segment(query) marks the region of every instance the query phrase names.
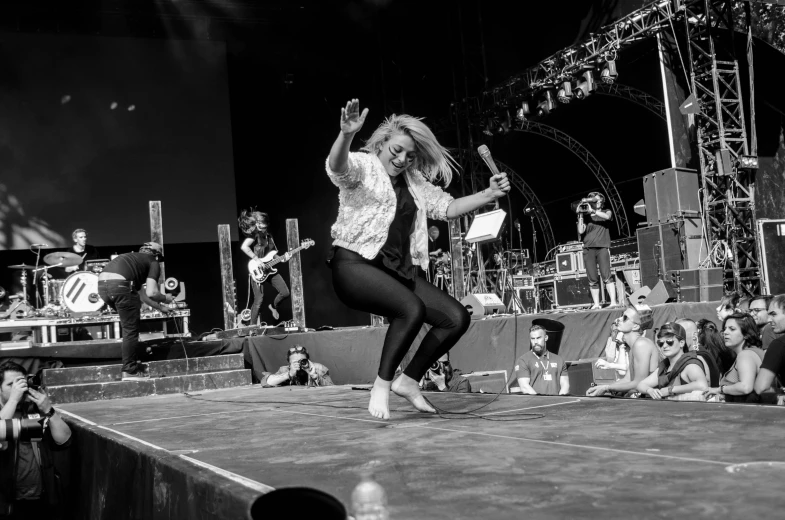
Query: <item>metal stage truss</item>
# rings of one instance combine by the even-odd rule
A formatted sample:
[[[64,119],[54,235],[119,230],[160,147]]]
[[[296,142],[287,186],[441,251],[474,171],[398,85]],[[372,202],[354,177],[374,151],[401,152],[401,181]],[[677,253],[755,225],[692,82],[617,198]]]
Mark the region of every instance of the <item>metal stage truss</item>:
[[[588,149],[564,132],[545,124],[529,120],[525,120],[517,123],[514,129],[517,131],[537,134],[552,140],[565,147],[580,159],[591,171],[600,184],[613,211],[619,234],[625,237],[631,235],[627,215],[619,193],[614,183],[604,168]]]
[[[760,291],[760,278],[754,210],[754,171],[740,168],[741,155],[750,155],[743,96],[733,41],[732,0],[660,0],[651,3],[604,27],[584,42],[565,48],[533,66],[484,91],[479,97],[467,97],[453,106],[458,120],[465,119],[471,126],[482,127],[489,118],[498,118],[501,111],[514,112],[526,101],[530,102],[545,90],[553,89],[615,59],[622,49],[664,31],[675,33],[679,23],[685,28],[689,51],[688,62],[691,92],[696,96],[700,111],[695,117],[696,143],[699,154],[702,184],[701,195],[705,230],[712,248],[711,262],[726,268],[726,285],[739,292],[754,293]],[[653,103],[650,96],[640,97],[625,88],[597,85],[596,93],[625,96],[662,116],[662,103]],[[542,123],[524,122],[518,126],[529,131],[543,130]],[[754,111],[750,110],[750,123],[754,129]]]
[[[725,259],[726,283],[739,293],[755,294],[760,291],[760,278],[754,207],[754,170],[739,169],[740,156],[749,154],[743,99],[734,44],[732,0],[685,2],[684,24],[689,42],[689,54],[692,93],[697,97],[700,111],[696,118],[697,140],[702,176],[702,198],[706,232],[713,248],[728,246],[730,251]]]
[[[601,82],[596,85],[595,94],[625,99],[645,108],[662,119],[663,121],[667,121],[664,103],[659,99],[639,89],[618,83],[605,83]]]

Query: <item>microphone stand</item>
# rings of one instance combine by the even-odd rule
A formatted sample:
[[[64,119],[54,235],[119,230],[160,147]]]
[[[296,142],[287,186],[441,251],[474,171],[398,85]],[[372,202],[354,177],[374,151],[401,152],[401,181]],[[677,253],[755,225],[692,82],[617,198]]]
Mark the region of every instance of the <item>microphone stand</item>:
[[[39,246],[36,253],[36,261],[35,268],[33,276],[33,284],[35,288],[35,301],[34,305],[36,309],[40,307],[40,297],[39,290],[37,282],[38,273],[38,269],[40,262],[40,251],[41,247]],[[27,301],[27,296],[25,293],[25,301]]]
[[[534,221],[534,212],[531,210],[530,215],[533,238],[532,247],[532,265],[537,262],[537,233]],[[535,282],[534,297],[534,313],[537,314],[540,312],[540,296],[539,289]]]

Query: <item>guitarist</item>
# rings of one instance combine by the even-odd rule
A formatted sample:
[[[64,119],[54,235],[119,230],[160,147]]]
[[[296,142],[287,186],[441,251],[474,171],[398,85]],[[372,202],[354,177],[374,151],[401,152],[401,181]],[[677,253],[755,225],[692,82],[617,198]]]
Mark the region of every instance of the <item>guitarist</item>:
[[[252,209],[242,211],[238,221],[240,229],[246,237],[241,246],[241,250],[252,259],[260,259],[270,252],[276,250],[276,246],[272,237],[268,232],[269,218],[268,214]],[[273,304],[268,306],[274,319],[278,320],[280,316],[278,310],[279,303],[289,297],[290,293],[288,287],[280,274],[276,273],[265,281],[270,283],[277,292]],[[251,325],[257,325],[259,312],[263,299],[263,285],[254,281],[251,285],[254,293],[254,300],[251,310]],[[283,257],[284,261],[289,261],[290,254],[286,253]]]

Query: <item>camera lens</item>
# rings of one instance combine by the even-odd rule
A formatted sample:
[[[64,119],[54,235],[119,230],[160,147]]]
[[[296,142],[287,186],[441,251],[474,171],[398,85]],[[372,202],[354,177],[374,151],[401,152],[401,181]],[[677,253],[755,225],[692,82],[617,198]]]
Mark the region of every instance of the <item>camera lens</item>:
[[[307,359],[304,359],[300,360],[300,368],[302,369],[306,369],[309,365],[309,360]]]

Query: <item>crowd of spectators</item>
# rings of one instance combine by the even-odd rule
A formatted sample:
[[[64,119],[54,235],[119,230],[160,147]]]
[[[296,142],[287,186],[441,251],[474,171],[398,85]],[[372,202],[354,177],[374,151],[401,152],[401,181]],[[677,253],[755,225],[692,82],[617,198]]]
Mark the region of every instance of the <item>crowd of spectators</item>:
[[[785,386],[785,295],[774,296],[762,295],[743,298],[733,293],[724,297],[717,308],[717,321],[683,318],[665,324],[654,331],[655,342],[647,339],[644,334],[652,325],[650,308],[630,306],[614,323],[609,341],[616,343],[616,353],[596,362],[598,368],[615,368],[620,375],[614,384],[593,386],[586,392],[590,397],[609,393],[628,397],[721,402],[747,402],[773,404],[784,402]]]

